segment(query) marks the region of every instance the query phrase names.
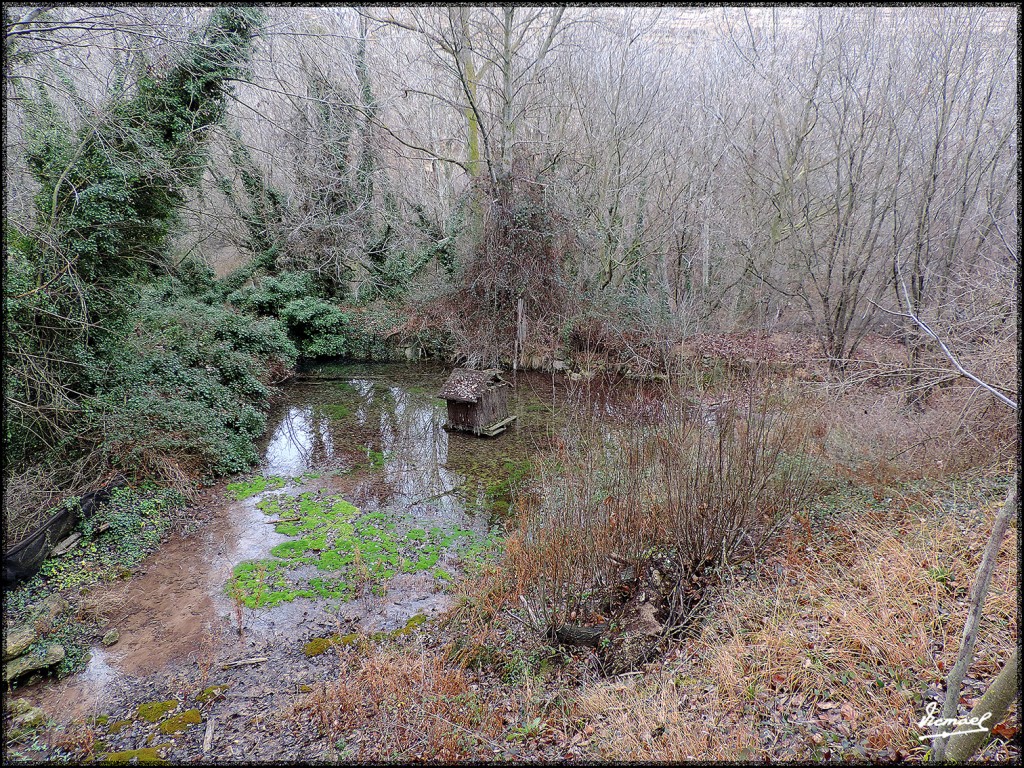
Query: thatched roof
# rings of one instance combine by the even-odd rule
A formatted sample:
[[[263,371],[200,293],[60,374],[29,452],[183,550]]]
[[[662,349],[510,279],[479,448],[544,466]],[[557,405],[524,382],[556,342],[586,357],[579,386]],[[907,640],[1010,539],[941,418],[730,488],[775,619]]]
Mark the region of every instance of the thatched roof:
[[[463,369],[454,369],[440,391],[438,396],[446,400],[469,403],[475,403],[494,385],[500,385],[505,383],[500,377],[500,369],[477,370]]]

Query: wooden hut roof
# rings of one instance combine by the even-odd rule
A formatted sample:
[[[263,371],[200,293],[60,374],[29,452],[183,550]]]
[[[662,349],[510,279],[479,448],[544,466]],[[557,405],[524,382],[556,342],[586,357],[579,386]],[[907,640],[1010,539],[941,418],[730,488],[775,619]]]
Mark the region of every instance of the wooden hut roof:
[[[454,369],[439,393],[439,397],[451,401],[470,403],[477,403],[492,385],[499,382],[504,383],[500,376],[500,369],[475,370],[467,369]]]

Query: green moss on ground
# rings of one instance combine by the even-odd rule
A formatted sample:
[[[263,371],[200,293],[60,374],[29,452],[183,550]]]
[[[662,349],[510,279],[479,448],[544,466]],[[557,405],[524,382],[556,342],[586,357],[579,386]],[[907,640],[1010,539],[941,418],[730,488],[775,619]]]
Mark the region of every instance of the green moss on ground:
[[[268,490],[273,490],[284,487],[285,481],[283,478],[275,476],[267,477],[258,476],[247,481],[241,481],[230,483],[226,486],[226,490],[230,496],[236,500],[242,500],[251,497]]]
[[[110,723],[107,727],[108,732],[115,735],[121,732],[125,728],[130,726],[134,721],[130,719],[124,719]]]
[[[358,638],[358,633],[351,633],[343,636],[336,634],[322,638],[316,638],[306,643],[303,647],[303,651],[307,658],[313,658],[327,652],[331,647],[350,645],[354,643]]]
[[[165,701],[157,701],[140,704],[137,709],[137,717],[151,723],[155,723],[168,713],[176,708],[180,703],[175,700],[167,700]]]
[[[160,757],[159,750],[162,747],[157,746],[117,752],[107,754],[101,757],[98,762],[102,764],[128,764],[134,762],[141,764],[152,764],[165,765],[170,763],[167,760]]]
[[[336,633],[326,637],[316,638],[306,643],[303,647],[303,651],[307,658],[313,658],[327,652],[331,647],[352,645],[358,642],[361,636],[359,633],[350,633],[343,636]],[[420,613],[412,616],[401,628],[388,632],[377,632],[366,636],[370,641],[379,642],[390,640],[409,635],[427,620],[427,615]]]
[[[202,720],[200,713],[198,709],[189,709],[164,721],[159,727],[160,732],[164,734],[173,734],[183,732],[192,726],[200,724]]]

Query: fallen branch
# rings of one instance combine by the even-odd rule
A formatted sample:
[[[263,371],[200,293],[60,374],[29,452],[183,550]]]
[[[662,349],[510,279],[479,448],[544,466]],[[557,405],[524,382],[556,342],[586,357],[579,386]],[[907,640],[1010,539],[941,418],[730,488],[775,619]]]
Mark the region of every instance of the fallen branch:
[[[212,715],[208,720],[203,743],[203,754],[207,753],[211,750],[215,723],[215,718]]]
[[[448,490],[411,502],[406,505],[407,508],[420,504],[435,500],[451,494],[460,489],[466,483],[464,482]]]
[[[265,662],[269,660],[269,657],[254,657],[254,658],[229,662],[222,665],[222,669],[226,670],[227,669],[244,666],[253,665]]]
[[[288,518],[284,518],[275,520],[262,521],[266,524],[276,524],[280,523],[300,521],[303,518],[299,517],[292,517]]]

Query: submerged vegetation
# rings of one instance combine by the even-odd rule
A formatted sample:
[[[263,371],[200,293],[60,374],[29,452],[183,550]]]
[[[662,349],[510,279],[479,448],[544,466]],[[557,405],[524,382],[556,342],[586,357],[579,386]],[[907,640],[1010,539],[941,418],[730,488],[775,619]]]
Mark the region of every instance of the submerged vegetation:
[[[322,493],[303,492],[297,495],[277,493],[264,497],[256,506],[266,514],[278,518],[275,531],[292,538],[272,548],[269,559],[243,562],[236,566],[225,590],[230,597],[250,608],[270,607],[299,597],[349,600],[364,593],[386,589],[387,582],[396,575],[425,572],[441,582],[452,580],[451,573],[439,564],[443,556],[481,545],[481,537],[473,531],[461,528],[417,527],[412,520],[400,525],[395,516],[384,511],[364,513],[340,497]]]

